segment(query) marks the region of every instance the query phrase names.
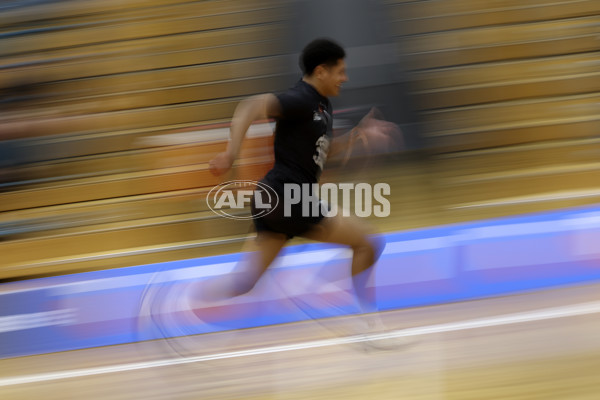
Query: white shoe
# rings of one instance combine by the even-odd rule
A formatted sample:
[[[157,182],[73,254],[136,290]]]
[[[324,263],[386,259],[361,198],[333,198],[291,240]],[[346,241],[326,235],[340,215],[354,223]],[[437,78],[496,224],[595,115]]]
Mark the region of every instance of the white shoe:
[[[415,344],[419,341],[413,336],[405,336],[401,335],[401,331],[393,331],[386,327],[379,313],[363,314],[360,318],[363,319],[363,323],[366,327],[364,331],[359,335],[361,344],[364,350],[367,351],[377,350],[382,351],[399,350]]]

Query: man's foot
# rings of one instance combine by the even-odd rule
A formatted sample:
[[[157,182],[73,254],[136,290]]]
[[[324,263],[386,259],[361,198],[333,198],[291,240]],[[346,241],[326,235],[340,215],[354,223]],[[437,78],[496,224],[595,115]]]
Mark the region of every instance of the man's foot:
[[[364,330],[358,335],[360,339],[360,343],[364,351],[388,351],[402,349],[414,345],[419,341],[413,336],[403,336],[401,331],[394,331],[389,329],[384,323],[379,313],[371,313],[360,316],[362,325],[364,326]]]

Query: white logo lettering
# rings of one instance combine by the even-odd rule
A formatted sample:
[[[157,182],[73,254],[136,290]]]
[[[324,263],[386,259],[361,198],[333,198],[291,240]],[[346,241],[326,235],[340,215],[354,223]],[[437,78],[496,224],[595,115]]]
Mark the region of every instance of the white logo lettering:
[[[319,166],[322,171],[326,162],[329,149],[329,140],[325,134],[319,138],[315,144],[316,146],[316,153],[313,157],[314,162]]]
[[[279,202],[279,199],[275,191],[267,185],[261,182],[251,181],[229,181],[216,186],[211,189],[206,198],[207,204],[212,211],[221,216],[234,219],[252,219],[267,215],[273,211]],[[255,210],[260,210],[254,215],[241,215],[240,212],[247,208],[253,199]]]
[[[385,183],[379,183],[373,186],[366,183],[343,183],[339,184],[327,183],[321,186],[317,184],[291,184],[284,184],[284,216],[289,217],[293,215],[292,211],[294,205],[299,205],[302,217],[315,217],[321,215],[336,216],[339,212],[339,199],[341,198],[342,217],[352,215],[351,206],[351,200],[354,199],[354,215],[361,217],[369,217],[373,214],[377,217],[388,217],[390,213],[390,201],[383,196],[390,195],[390,185]],[[327,211],[327,204],[332,208]]]

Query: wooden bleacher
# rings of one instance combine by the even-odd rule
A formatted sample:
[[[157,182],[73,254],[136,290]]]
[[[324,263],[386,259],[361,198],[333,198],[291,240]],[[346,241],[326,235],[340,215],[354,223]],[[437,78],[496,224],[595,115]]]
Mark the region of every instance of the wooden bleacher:
[[[597,67],[600,62],[600,52],[587,53],[520,61],[494,62],[478,65],[427,70],[416,74],[416,84],[421,89],[415,95],[420,109],[439,109],[511,100],[581,94],[600,90],[600,72]]]
[[[2,194],[0,225],[8,239],[1,243],[3,256],[0,268],[0,280],[86,269],[114,267],[128,262],[113,262],[118,257],[131,260],[142,249],[141,254],[156,252],[151,247],[177,243],[163,252],[183,255],[189,248],[196,257],[203,243],[217,238],[247,234],[250,225],[228,220],[215,224],[216,216],[208,210],[204,198],[209,189],[220,181],[208,172],[207,160],[226,147],[223,139],[203,139],[199,126],[221,126],[231,117],[234,107],[242,96],[281,89],[281,7],[272,1],[146,2],[107,2],[105,6],[93,1],[70,8],[56,8],[41,21],[38,12],[49,11],[46,5],[14,10],[0,17],[0,33],[7,37],[1,50],[4,69],[0,69],[0,85],[24,82],[36,86],[38,97],[28,101],[22,109],[28,112],[27,128],[18,130],[23,116],[3,115],[2,131],[9,139],[13,126],[20,137],[36,138],[34,150],[42,153],[38,161],[26,165],[20,170],[28,179]],[[236,172],[239,179],[256,179],[264,174],[272,161],[269,137],[258,137],[245,142]],[[198,136],[187,143],[156,144],[150,139],[181,131]],[[35,26],[35,32],[19,31],[26,24]]]
[[[239,243],[251,225],[214,216],[203,201],[210,187],[221,181],[208,173],[207,161],[225,146],[224,141],[202,140],[202,130],[227,123],[241,97],[284,88],[287,69],[284,39],[286,5],[273,0],[168,1],[164,0],[84,0],[14,9],[0,15],[0,88],[23,81],[35,87],[37,96],[22,104],[28,120],[0,114],[0,137],[35,137],[35,160],[20,170],[29,178],[0,194],[0,233],[6,233],[0,244],[0,279],[16,279],[202,256],[240,249]],[[600,122],[598,64],[600,60],[600,3],[592,0],[530,1],[427,0],[419,1],[387,0],[394,35],[432,153],[437,154],[426,170],[407,165],[401,175],[388,171],[387,180],[406,189],[391,202],[400,212],[380,225],[387,230],[445,223],[481,215],[465,212],[433,214],[449,205],[475,204],[496,197],[527,195],[556,188],[574,190],[593,186],[600,177],[596,163]],[[247,140],[233,178],[255,179],[262,176],[272,161],[267,137]],[[194,131],[198,141],[169,143],[170,133]],[[516,212],[510,206],[501,212]]]
[[[600,19],[600,3],[592,1],[570,1],[550,2],[542,0],[533,2],[505,1],[483,2],[464,0],[434,0],[418,2],[390,2],[390,9],[395,17],[394,29],[404,60],[403,65],[411,71],[416,106],[422,111],[421,115],[434,152],[460,151],[547,140],[582,138],[597,135],[599,124],[595,94],[600,90],[597,65],[600,47],[597,30]]]
[[[394,18],[393,28],[404,70],[411,79],[412,93],[432,153],[437,155],[432,158],[431,170],[440,207],[456,217],[470,219],[537,211],[598,201],[598,183],[600,179],[598,137],[600,130],[598,99],[600,92],[600,40],[597,34],[600,21],[600,3],[586,0],[534,1],[501,0],[489,2],[466,0],[395,1],[387,1]]]

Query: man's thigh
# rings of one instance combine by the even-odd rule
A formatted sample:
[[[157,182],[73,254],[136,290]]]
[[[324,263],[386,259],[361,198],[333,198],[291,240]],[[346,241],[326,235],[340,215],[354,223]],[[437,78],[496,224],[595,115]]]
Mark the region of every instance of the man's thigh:
[[[326,217],[304,234],[302,236],[312,240],[324,242],[333,243],[351,246],[355,246],[365,244],[368,240],[368,235],[373,233],[370,225],[355,217],[344,217],[336,214],[336,216]]]

